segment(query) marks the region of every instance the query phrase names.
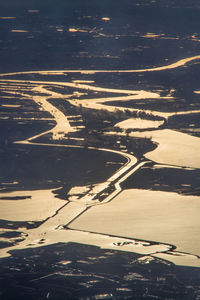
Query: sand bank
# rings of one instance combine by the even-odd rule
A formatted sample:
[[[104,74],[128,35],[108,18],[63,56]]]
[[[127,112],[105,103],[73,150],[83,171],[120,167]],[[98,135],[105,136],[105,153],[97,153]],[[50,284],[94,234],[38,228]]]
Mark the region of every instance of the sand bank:
[[[113,127],[118,127],[122,129],[141,129],[156,128],[163,124],[164,121],[154,121],[146,120],[138,118],[131,118],[124,121],[122,121],[114,125],[116,126]]]

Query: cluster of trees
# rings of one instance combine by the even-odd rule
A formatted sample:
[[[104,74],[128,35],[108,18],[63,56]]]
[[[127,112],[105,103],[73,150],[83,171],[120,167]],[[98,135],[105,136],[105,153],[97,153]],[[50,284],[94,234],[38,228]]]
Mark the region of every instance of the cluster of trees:
[[[152,150],[156,148],[156,145],[152,143],[150,139],[145,138],[141,138],[131,137],[128,134],[132,131],[128,129],[125,136],[113,135],[107,135],[106,132],[110,130],[118,132],[122,132],[123,130],[117,127],[112,127],[117,123],[132,117],[133,118],[138,117],[148,119],[157,119],[157,117],[141,112],[132,112],[128,109],[124,111],[117,109],[113,112],[105,110],[94,110],[80,106],[76,107],[77,113],[82,115],[83,121],[85,128],[82,133],[84,134],[85,139],[83,145],[87,147],[100,147],[112,149],[117,150],[121,150],[134,153],[138,158],[142,157],[145,153]]]
[[[155,116],[152,114],[140,111],[131,111],[128,109],[124,110],[117,109],[116,108],[114,112],[111,112],[105,109],[98,110],[90,109],[81,106],[76,108],[78,113],[82,115],[85,125],[88,129],[104,129],[110,127],[111,127],[118,122],[125,120],[129,118],[139,118],[147,120],[162,120],[164,119],[158,116]]]
[[[85,139],[81,141],[78,141],[79,145],[87,147],[107,148],[117,150],[121,150],[133,153],[139,158],[143,156],[147,152],[155,149],[156,145],[152,143],[150,139],[144,138],[132,137],[128,135],[133,129],[126,129],[126,136],[116,135],[109,135],[105,133],[109,131],[114,131],[119,133],[123,131],[122,129],[117,127],[112,127],[117,123],[126,119],[139,117],[140,118],[152,120],[160,120],[161,118],[142,112],[133,112],[128,109],[124,110],[124,111],[117,109],[113,112],[111,112],[105,109],[100,110],[96,110],[87,108],[81,106],[77,107],[70,104],[66,101],[62,99],[50,99],[51,103],[57,106],[61,111],[67,115],[72,115],[81,114],[85,127],[80,133]],[[71,144],[73,141],[70,141]]]
[[[139,158],[141,158],[145,153],[153,150],[157,147],[156,144],[151,141],[151,139],[147,138],[131,137],[129,136],[107,135],[102,132],[95,131],[91,131],[86,137],[85,141],[84,142],[85,146],[88,147],[107,148],[115,150],[121,150],[125,151],[129,153],[132,153]]]

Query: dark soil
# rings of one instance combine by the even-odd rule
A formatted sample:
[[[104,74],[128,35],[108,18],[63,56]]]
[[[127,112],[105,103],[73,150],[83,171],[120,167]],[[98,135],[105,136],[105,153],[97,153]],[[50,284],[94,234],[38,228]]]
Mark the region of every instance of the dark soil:
[[[131,299],[138,300],[143,299],[190,300],[197,299],[200,294],[200,270],[195,268],[183,267],[179,267],[161,260],[153,259],[148,262],[148,257],[142,261],[140,255],[132,253],[128,253],[101,249],[97,247],[72,243],[66,244],[58,244],[32,249],[22,250],[13,252],[13,256],[9,258],[1,259],[0,264],[2,272],[0,276],[0,296],[2,300],[6,300],[29,299],[33,300],[40,299],[86,299]]]

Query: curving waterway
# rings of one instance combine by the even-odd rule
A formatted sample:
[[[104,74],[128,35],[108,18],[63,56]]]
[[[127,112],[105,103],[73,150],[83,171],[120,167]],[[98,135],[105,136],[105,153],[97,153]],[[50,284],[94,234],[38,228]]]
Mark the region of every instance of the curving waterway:
[[[94,185],[77,197],[76,193],[50,215],[45,217],[41,225],[33,229],[24,229],[25,239],[11,247],[1,249],[0,253],[1,257],[10,256],[10,251],[32,247],[39,247],[41,239],[46,246],[58,242],[66,242],[71,241],[88,244],[111,249],[119,249],[119,245],[123,245],[120,250],[151,255],[169,260],[179,264],[200,266],[199,259],[197,253],[187,251],[180,247],[177,251],[172,243],[145,239],[137,237],[137,243],[134,234],[123,233],[119,235],[114,232],[108,232],[103,225],[103,230],[91,230],[85,226],[84,216],[91,216],[90,212],[98,213],[98,207],[102,207],[102,215],[108,206],[108,212],[116,200],[118,206],[118,197],[124,193],[120,184],[151,161],[166,164],[172,167],[184,167],[199,168],[199,156],[198,152],[200,148],[199,139],[188,135],[185,141],[183,135],[172,130],[151,131],[130,133],[134,137],[151,137],[157,144],[157,148],[146,154],[145,160],[139,162],[134,155],[123,151],[97,147],[88,147],[88,149],[112,153],[123,157],[127,162],[105,181]],[[5,97],[19,97],[28,101],[32,101],[43,111],[48,112],[55,125],[50,129],[41,132],[22,140],[15,141],[15,144],[24,144],[28,146],[63,148],[83,148],[83,146],[70,144],[64,145],[60,142],[68,135],[78,132],[81,128],[69,121],[70,117],[49,100],[53,99],[63,99],[75,107],[84,107],[88,109],[105,110],[114,113],[116,108],[124,112],[124,107],[114,107],[109,105],[109,101],[142,100],[154,99],[163,100],[173,99],[173,96],[162,97],[159,92],[140,90],[113,89],[94,85],[93,81],[84,83],[17,79],[9,79],[14,75],[26,75],[30,74],[45,75],[69,73],[91,74],[100,73],[133,73],[162,71],[181,67],[200,58],[200,55],[183,59],[166,66],[137,70],[80,70],[36,71],[1,74],[2,79],[0,80],[2,91],[7,92]],[[79,93],[61,93],[54,89],[58,87],[72,88],[85,93],[90,92],[108,93],[108,96],[81,99]],[[167,113],[149,110],[142,110],[130,109],[130,111],[140,111],[164,118],[166,120],[171,116],[182,114],[200,113],[200,110],[191,110]],[[52,136],[53,143],[38,141],[49,134]],[[178,147],[182,147],[183,157],[176,154]],[[123,135],[124,133],[119,134],[110,132],[111,135]],[[82,141],[83,137],[79,137],[73,139]],[[12,193],[12,197],[18,196],[17,192]],[[112,96],[113,92],[122,96]],[[180,143],[173,143],[178,139]],[[132,191],[133,196],[136,191]],[[9,192],[5,194],[9,196]]]

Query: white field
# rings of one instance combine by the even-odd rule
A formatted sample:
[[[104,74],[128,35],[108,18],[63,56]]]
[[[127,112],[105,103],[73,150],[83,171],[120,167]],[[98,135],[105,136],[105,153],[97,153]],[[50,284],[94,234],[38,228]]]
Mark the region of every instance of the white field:
[[[145,190],[131,189],[123,191],[112,201],[104,205],[93,207],[71,223],[70,228],[75,229],[80,229],[100,233],[109,234],[145,240],[149,240],[176,245],[178,251],[190,253],[196,255],[200,255],[200,244],[199,233],[200,235],[199,222],[200,197],[194,196],[185,196],[174,193]]]
[[[177,131],[166,129],[162,129],[164,130],[160,130],[141,132],[134,132],[130,134],[132,136],[152,138],[152,141],[158,144],[158,147],[154,150],[145,154],[145,157],[158,163],[165,164],[174,165],[183,167],[200,168],[200,138],[196,137],[183,133]]]
[[[18,191],[14,192],[0,193],[1,200],[0,201],[0,219],[6,220],[17,221],[40,221],[44,220],[49,217],[52,217],[58,209],[62,207],[66,202],[55,197],[51,190],[27,190],[23,191]],[[27,197],[31,195],[31,198],[22,200],[7,200],[6,197],[19,197],[21,196]]]

